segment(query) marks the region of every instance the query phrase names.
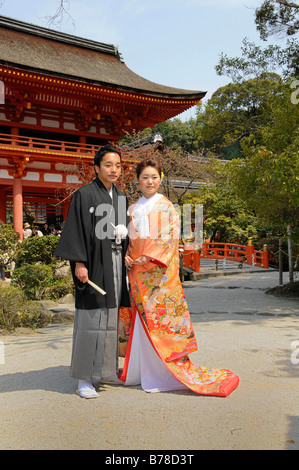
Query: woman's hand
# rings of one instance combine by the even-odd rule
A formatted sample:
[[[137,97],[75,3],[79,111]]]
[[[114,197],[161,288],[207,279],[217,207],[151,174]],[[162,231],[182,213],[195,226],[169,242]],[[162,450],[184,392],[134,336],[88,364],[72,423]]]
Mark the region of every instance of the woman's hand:
[[[88,280],[88,271],[84,263],[82,263],[76,262],[75,270],[75,274],[76,276],[81,282],[86,283]]]
[[[134,264],[142,265],[147,263],[151,261],[151,258],[150,258],[146,256],[142,256],[138,258],[134,261]]]
[[[142,256],[134,260],[128,255],[126,255],[125,258],[125,263],[126,267],[131,268],[133,264],[142,265],[147,263],[151,261],[151,258],[150,258],[146,256]]]

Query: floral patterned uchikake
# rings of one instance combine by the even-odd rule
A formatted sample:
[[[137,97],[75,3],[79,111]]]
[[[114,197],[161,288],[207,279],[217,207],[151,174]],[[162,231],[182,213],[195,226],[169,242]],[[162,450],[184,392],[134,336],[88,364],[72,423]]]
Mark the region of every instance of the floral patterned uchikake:
[[[146,255],[151,261],[143,265],[133,265],[128,274],[131,289],[132,309],[124,308],[120,309],[119,315],[122,332],[120,341],[124,342],[132,337],[135,314],[139,316],[148,338],[159,356],[173,376],[194,392],[205,395],[227,396],[238,386],[239,378],[231,370],[201,367],[193,364],[188,355],[198,349],[197,344],[187,304],[179,277],[178,232],[179,217],[170,201],[165,197],[161,197],[148,215],[150,236],[143,238],[135,235],[131,238],[129,254],[133,260]],[[126,351],[124,372],[127,368],[130,357],[130,346]],[[125,382],[125,371],[120,378]]]

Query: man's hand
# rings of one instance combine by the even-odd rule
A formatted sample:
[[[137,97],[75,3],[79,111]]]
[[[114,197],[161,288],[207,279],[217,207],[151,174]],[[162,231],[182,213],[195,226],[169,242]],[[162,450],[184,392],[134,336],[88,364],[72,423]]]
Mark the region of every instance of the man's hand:
[[[133,261],[133,259],[128,255],[126,255],[125,258],[125,266],[129,268],[131,268]]]
[[[75,274],[76,276],[81,282],[86,283],[88,280],[88,271],[84,263],[82,263],[76,262],[75,270]]]

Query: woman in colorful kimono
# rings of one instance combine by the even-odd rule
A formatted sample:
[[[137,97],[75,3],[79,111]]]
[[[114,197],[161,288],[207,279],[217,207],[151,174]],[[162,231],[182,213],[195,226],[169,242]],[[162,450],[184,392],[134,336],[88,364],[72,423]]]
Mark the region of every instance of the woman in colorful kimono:
[[[209,369],[194,365],[189,358],[189,354],[197,350],[197,344],[190,316],[179,276],[179,253],[178,249],[180,230],[180,219],[171,202],[164,195],[157,193],[161,180],[161,167],[156,160],[150,158],[138,163],[137,176],[143,196],[130,209],[130,244],[125,259],[128,270],[132,307],[129,314],[128,309],[121,309],[119,319],[123,335],[127,333],[128,341],[123,369],[119,378],[127,385],[141,385],[144,390],[150,392],[190,389],[199,394],[209,395],[226,396],[238,386],[239,378],[229,370],[221,369]],[[128,333],[128,323],[130,328]]]

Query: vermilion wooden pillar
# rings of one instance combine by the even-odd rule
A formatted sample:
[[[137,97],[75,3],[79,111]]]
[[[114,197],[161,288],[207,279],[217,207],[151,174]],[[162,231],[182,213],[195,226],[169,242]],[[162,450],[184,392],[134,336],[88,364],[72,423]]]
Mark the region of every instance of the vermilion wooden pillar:
[[[253,265],[254,265],[254,247],[252,243],[252,237],[249,237],[248,241],[248,245],[246,247],[246,259],[248,264]]]
[[[0,221],[3,221],[1,222],[6,223],[6,191],[2,189],[1,191],[0,189]]]
[[[14,178],[13,191],[13,226],[15,231],[20,234],[20,239],[23,240],[23,205],[22,184],[22,180],[19,176]]]

